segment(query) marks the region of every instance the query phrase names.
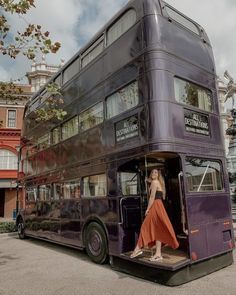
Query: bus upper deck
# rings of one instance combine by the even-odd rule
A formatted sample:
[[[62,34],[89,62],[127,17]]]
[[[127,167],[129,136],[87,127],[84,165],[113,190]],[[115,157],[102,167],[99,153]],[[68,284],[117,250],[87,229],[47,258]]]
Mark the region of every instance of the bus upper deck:
[[[217,95],[215,81],[214,63],[211,47],[204,31],[200,26],[177,12],[166,4],[158,1],[130,1],[120,13],[116,16],[97,34],[94,39],[62,68],[60,72],[50,81],[58,83],[62,90],[64,102],[64,107],[68,114],[62,122],[53,119],[48,125],[36,120],[35,110],[45,106],[46,97],[45,88],[39,91],[28,105],[26,109],[23,137],[30,147],[28,155],[29,161],[37,153],[39,153],[38,161],[45,161],[37,166],[47,167],[50,171],[55,165],[54,160],[55,154],[62,154],[74,146],[81,151],[77,156],[71,155],[67,162],[83,161],[125,150],[129,144],[131,148],[147,144],[158,144],[157,149],[173,151],[178,150],[183,152],[187,145],[190,150],[197,152],[201,148],[204,153],[221,156],[224,154],[220,126]],[[204,147],[202,141],[208,142]]]

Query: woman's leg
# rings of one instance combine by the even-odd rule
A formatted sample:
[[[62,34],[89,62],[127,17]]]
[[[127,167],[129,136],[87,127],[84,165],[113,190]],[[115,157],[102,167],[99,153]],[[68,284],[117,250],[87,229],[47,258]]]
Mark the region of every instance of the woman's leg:
[[[161,251],[161,243],[160,241],[156,241],[156,250],[154,256],[153,255],[150,259],[151,262],[154,262],[162,260]]]
[[[161,257],[161,242],[160,241],[156,241],[156,250],[154,256],[155,257]]]

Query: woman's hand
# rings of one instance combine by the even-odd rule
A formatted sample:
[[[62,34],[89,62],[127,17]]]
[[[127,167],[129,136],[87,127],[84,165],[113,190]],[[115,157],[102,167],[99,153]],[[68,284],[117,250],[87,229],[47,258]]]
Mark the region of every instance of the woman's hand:
[[[149,185],[151,183],[151,179],[146,177],[145,178],[145,183],[146,181]]]
[[[149,209],[147,209],[145,213],[145,216],[147,216],[149,212]]]

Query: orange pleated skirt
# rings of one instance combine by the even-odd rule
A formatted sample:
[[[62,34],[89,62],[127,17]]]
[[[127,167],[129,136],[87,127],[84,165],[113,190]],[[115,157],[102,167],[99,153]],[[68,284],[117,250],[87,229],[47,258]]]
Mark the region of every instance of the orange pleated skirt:
[[[179,247],[179,243],[178,242],[173,228],[161,199],[156,199],[158,200],[154,200],[152,207],[150,208],[149,212],[145,218],[140,230],[140,233],[138,241],[138,246],[141,248],[146,247],[150,248],[156,244],[156,240],[175,249]]]

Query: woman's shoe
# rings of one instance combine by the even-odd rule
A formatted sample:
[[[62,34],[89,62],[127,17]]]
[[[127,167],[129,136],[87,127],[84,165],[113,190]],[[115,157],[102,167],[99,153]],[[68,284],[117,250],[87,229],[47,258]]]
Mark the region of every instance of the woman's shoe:
[[[157,257],[153,256],[149,259],[149,261],[154,262],[160,261],[164,259],[163,258],[162,256],[155,256]]]
[[[130,258],[134,258],[139,256],[144,253],[143,252],[140,248],[140,250],[134,251],[133,252],[130,256]]]

